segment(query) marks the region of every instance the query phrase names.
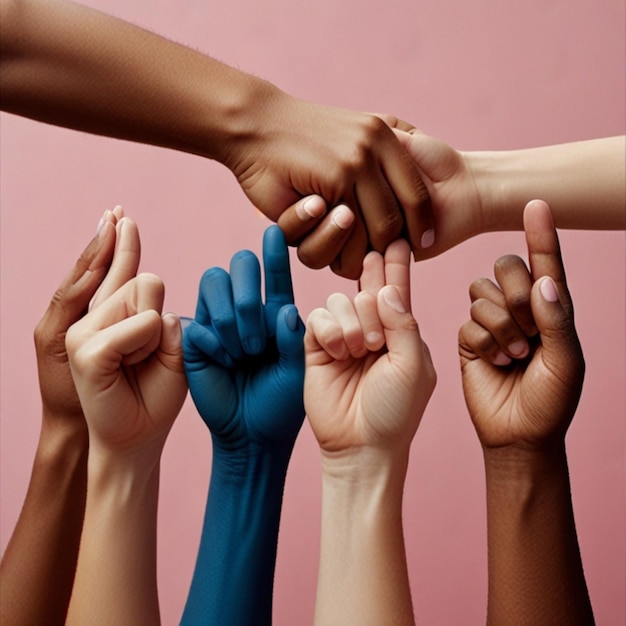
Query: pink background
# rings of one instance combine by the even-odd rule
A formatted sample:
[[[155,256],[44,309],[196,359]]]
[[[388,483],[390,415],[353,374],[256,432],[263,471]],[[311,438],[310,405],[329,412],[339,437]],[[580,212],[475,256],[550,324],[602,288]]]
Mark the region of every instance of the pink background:
[[[508,149],[624,133],[624,0],[451,0],[440,2],[418,0],[294,2],[290,0],[160,1],[92,0],[88,3],[199,49],[241,69],[256,74],[305,99],[361,110],[391,112],[462,149]],[[167,285],[166,308],[188,315],[193,311],[199,276],[208,265],[227,265],[231,255],[242,247],[258,252],[266,220],[256,215],[228,170],[200,158],[59,129],[3,114],[1,118],[1,344],[1,540],[4,547],[16,521],[27,485],[39,428],[39,406],[32,333],[54,290],[94,232],[101,213],[119,202],[139,224],[143,243],[142,269],[160,274]],[[480,452],[461,394],[455,334],[468,315],[467,286],[476,276],[491,275],[493,261],[503,253],[525,254],[522,233],[484,235],[413,269],[414,308],[438,370],[439,383],[414,442],[405,498],[407,548],[416,613],[422,624],[483,623],[486,603],[486,553],[483,473]],[[625,441],[624,233],[562,232],[562,245],[588,368],[583,398],[568,438],[575,511],[589,588],[599,624],[623,624],[625,610]],[[188,399],[164,452],[159,530],[159,582],[164,624],[175,624],[181,614],[197,549],[210,467],[210,436]],[[320,484],[318,449],[306,422],[296,446],[287,481],[275,587],[276,625],[305,624],[312,622],[318,553]],[[355,286],[324,271],[315,272],[300,266],[293,255],[296,298],[303,317],[336,289],[354,293]]]

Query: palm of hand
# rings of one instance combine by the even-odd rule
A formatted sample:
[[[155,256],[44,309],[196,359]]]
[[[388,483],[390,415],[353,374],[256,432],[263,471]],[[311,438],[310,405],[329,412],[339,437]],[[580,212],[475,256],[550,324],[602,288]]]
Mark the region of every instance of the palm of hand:
[[[582,372],[573,369],[570,376],[579,377],[579,381],[569,379],[555,373],[563,369],[554,367],[544,349],[539,345],[532,356],[523,361],[517,361],[504,368],[495,366],[479,358],[471,360],[464,357],[462,364],[462,376],[467,404],[481,442],[485,447],[495,447],[514,445],[542,446],[558,436],[563,436],[573,417],[582,385]]]
[[[404,372],[390,361],[388,353],[371,353],[361,359],[349,358],[343,361],[328,360],[328,355],[321,350],[313,365],[307,371],[305,399],[311,424],[322,449],[330,452],[369,445],[383,445],[400,437],[410,441],[420,421],[412,417],[421,414],[417,412],[418,384],[408,372]]]
[[[272,442],[286,441],[293,442],[301,426],[304,416],[302,393],[303,372],[294,368],[280,369],[274,342],[270,341],[267,350],[260,356],[246,356],[230,369],[208,359],[203,367],[188,373],[190,389],[199,412],[214,436],[227,445],[236,446],[251,443],[266,444]]]
[[[133,448],[139,443],[162,445],[177,415],[186,394],[186,382],[184,372],[170,369],[155,357],[132,366],[121,366],[113,380],[103,393],[111,397],[105,402],[97,402],[95,406],[106,407],[106,414],[93,414],[87,410],[90,431],[95,433],[99,441],[105,445],[121,449]]]

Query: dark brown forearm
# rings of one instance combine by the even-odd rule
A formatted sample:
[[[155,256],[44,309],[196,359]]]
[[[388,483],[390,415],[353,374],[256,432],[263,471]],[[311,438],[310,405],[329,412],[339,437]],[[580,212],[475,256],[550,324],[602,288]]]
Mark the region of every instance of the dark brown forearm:
[[[488,624],[547,624],[589,625],[594,621],[581,560],[572,506],[567,462],[564,445],[554,450],[537,452],[515,449],[485,451],[487,490],[489,570]]]

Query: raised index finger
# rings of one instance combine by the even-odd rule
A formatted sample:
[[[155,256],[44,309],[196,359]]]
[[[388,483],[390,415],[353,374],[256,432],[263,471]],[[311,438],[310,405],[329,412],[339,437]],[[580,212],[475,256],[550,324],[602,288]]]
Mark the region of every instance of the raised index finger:
[[[279,310],[285,305],[294,303],[294,298],[290,268],[290,263],[288,250],[284,235],[278,226],[273,225],[266,229],[263,239],[263,256],[265,287],[265,320],[268,336],[275,336],[276,318]]]
[[[385,253],[384,259],[385,267],[385,284],[396,286],[406,310],[411,312],[410,275],[410,249],[409,245],[405,240],[399,239],[390,244]]]

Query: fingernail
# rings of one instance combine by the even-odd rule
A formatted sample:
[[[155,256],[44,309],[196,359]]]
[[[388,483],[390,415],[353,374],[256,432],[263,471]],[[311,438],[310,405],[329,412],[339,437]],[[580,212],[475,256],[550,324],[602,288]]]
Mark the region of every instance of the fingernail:
[[[354,216],[350,209],[346,206],[340,205],[333,210],[332,216],[332,220],[335,225],[342,230],[347,230],[352,224],[354,220]]]
[[[550,277],[544,277],[540,285],[540,291],[544,299],[549,302],[557,302],[559,298],[555,283]]]
[[[96,236],[97,238],[100,234],[105,223],[106,223],[108,216],[111,212],[110,210],[106,210],[101,217],[98,223],[96,231]]]
[[[523,340],[519,340],[514,342],[507,346],[509,353],[515,356],[518,356],[524,353],[526,349],[526,344]]]
[[[172,337],[179,341],[182,337],[182,326],[181,321],[177,314],[172,312],[167,312],[163,314],[163,317],[167,316],[169,317],[173,316],[177,321],[173,328],[173,333]]]
[[[423,233],[420,244],[422,249],[425,249],[430,247],[434,244],[435,240],[435,234],[434,229],[429,229]]]
[[[247,354],[259,354],[263,349],[263,342],[260,337],[255,336],[246,338],[242,341],[245,350]]]
[[[294,305],[287,310],[285,317],[286,324],[289,330],[293,331],[297,330],[298,326],[299,318],[297,309]]]
[[[312,196],[304,201],[301,205],[302,212],[298,213],[300,218],[304,220],[320,217],[325,212],[325,202],[320,196]]]
[[[511,359],[510,357],[502,352],[499,352],[495,357],[493,360],[493,364],[499,366],[504,366],[510,364],[512,360]]]
[[[194,320],[192,318],[184,316],[179,316],[181,328],[183,331],[188,327],[189,327]]]
[[[400,313],[405,313],[406,310],[398,292],[396,288],[392,286],[388,286],[383,289],[383,298],[388,305],[396,311]]]
[[[371,332],[366,335],[366,341],[371,345],[376,345],[382,341],[383,337],[380,333],[376,332]]]

